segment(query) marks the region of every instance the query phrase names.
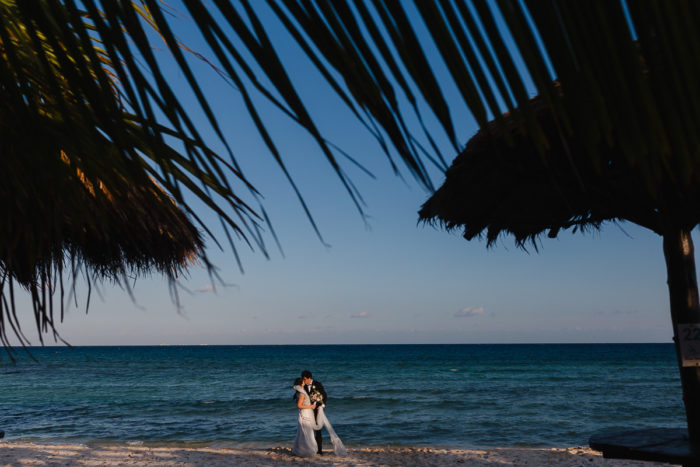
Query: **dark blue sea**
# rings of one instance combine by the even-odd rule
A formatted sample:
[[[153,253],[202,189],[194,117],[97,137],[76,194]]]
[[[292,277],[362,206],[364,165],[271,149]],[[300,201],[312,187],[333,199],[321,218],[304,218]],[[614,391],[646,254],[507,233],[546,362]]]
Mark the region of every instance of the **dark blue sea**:
[[[20,353],[16,364],[4,357],[0,362],[0,426],[8,440],[75,443],[194,444],[259,447],[291,446],[295,435],[297,410],[293,398],[292,382],[303,369],[310,369],[328,392],[327,416],[346,445],[421,445],[463,447],[518,446],[558,447],[587,444],[588,436],[601,430],[652,427],[680,427],[685,425],[678,371],[672,344],[534,345],[348,345],[326,346],[193,346],[32,348],[35,361]]]

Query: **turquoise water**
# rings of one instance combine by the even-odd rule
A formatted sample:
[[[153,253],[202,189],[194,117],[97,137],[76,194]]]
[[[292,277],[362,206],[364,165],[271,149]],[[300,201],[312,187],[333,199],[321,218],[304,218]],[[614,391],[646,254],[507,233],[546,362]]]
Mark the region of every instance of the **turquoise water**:
[[[9,440],[64,442],[204,443],[216,445],[272,446],[292,444],[296,427],[296,411],[291,385],[302,369],[309,368],[328,391],[327,416],[346,445],[423,445],[463,447],[584,445],[591,434],[605,429],[685,426],[674,348],[671,344],[544,345],[416,345],[278,346],[54,347],[32,349],[36,362],[21,354],[16,364],[0,360],[0,425]]]

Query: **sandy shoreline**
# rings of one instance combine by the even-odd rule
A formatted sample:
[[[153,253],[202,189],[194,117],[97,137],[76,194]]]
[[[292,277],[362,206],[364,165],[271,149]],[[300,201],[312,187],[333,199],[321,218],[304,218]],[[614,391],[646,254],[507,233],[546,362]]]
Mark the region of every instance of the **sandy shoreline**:
[[[121,465],[158,466],[313,466],[447,466],[455,465],[476,466],[600,466],[648,466],[669,466],[659,463],[605,459],[598,453],[586,447],[578,447],[543,449],[517,448],[471,449],[448,449],[424,447],[376,447],[350,448],[347,457],[339,457],[329,454],[308,459],[297,458],[291,454],[291,448],[286,446],[263,449],[198,447],[158,447],[119,445],[62,445],[4,442],[0,446],[0,466],[112,466]]]

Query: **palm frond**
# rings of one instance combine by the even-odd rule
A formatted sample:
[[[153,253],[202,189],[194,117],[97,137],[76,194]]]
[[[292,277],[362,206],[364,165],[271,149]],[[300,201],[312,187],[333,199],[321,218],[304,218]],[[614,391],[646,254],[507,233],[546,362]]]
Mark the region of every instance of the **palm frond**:
[[[596,175],[605,180],[610,166],[633,173],[641,188],[632,196],[660,203],[670,193],[694,210],[695,187],[700,181],[700,92],[697,87],[700,7],[690,1],[592,0],[586,2],[517,0],[428,0],[419,2],[323,0],[211,1],[211,5],[185,0],[184,6],[209,47],[210,63],[233,83],[264,142],[294,188],[310,221],[314,221],[259,110],[256,98],[269,99],[313,137],[361,213],[362,201],[297,90],[296,79],[285,68],[269,28],[280,27],[296,42],[339,98],[377,140],[381,152],[398,173],[397,158],[429,192],[434,190],[428,164],[446,170],[445,150],[459,152],[466,122],[454,120],[456,115],[471,114],[483,131],[504,139],[503,153],[526,140],[549,179],[564,177],[583,193],[596,192]],[[197,233],[188,247],[173,242],[171,262],[123,259],[122,267],[90,265],[86,233],[73,235],[81,225],[107,243],[114,241],[110,215],[127,210],[128,202],[151,204],[174,229],[195,232],[187,217],[197,219],[187,201],[189,195],[201,201],[220,218],[228,239],[233,231],[262,252],[267,251],[260,233],[261,223],[270,223],[252,183],[246,178],[194,72],[163,4],[156,1],[39,0],[31,2],[7,1],[0,3],[0,119],[3,132],[2,170],[19,180],[1,187],[6,216],[28,216],[23,235],[9,225],[0,230],[0,242],[8,256],[19,245],[47,244],[42,252],[28,252],[22,266],[17,255],[0,257],[4,285],[0,312],[13,316],[9,294],[14,284],[29,285],[34,296],[43,297],[39,282],[54,279],[56,271],[77,271],[76,263],[99,275],[113,276],[121,269],[176,269],[185,251],[197,251],[201,260],[208,265]],[[152,47],[153,29],[166,46],[227,154],[226,161],[203,140],[200,129],[173,91]],[[47,217],[48,229],[39,220],[53,208],[58,212]],[[508,164],[517,167],[524,162],[508,155]],[[256,203],[244,203],[241,190],[253,197]],[[69,211],[79,199],[90,205]],[[212,230],[197,220],[200,229]],[[537,107],[530,100],[537,93]]]
[[[242,225],[257,233],[256,224],[263,218],[234,193],[230,180],[237,179],[245,190],[254,190],[242,173],[205,145],[156,64],[135,4],[83,2],[81,8],[71,1],[47,0],[39,2],[3,2],[0,6],[0,122],[3,138],[0,170],[4,175],[0,190],[0,275],[3,279],[0,299],[0,341],[7,347],[10,343],[8,332],[15,335],[23,346],[27,341],[16,318],[14,286],[29,290],[40,340],[44,332],[55,332],[54,296],[58,282],[61,290],[60,310],[63,315],[63,273],[75,280],[82,274],[91,282],[108,279],[127,284],[126,277],[158,271],[173,280],[199,259],[208,266],[201,235],[189,218],[192,214],[182,189],[200,199],[224,220],[226,227],[242,233]],[[150,78],[142,74],[133,49],[148,63]],[[222,206],[221,201],[239,217],[235,221]],[[153,104],[166,116],[164,122],[157,118]],[[157,11],[154,25],[165,28]],[[184,149],[176,149],[171,141],[179,141]],[[259,235],[242,236],[259,241]]]

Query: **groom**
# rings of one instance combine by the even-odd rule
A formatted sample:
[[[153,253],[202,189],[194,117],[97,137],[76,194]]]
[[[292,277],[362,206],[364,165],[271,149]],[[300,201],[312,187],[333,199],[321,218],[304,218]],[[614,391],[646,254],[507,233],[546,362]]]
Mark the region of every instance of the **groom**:
[[[310,395],[315,392],[319,392],[322,396],[324,406],[327,400],[327,395],[323,386],[320,381],[314,381],[312,378],[312,374],[308,369],[301,372],[302,383],[306,392]],[[318,454],[322,456],[322,430],[314,431],[318,449]],[[316,417],[318,410],[318,406],[314,411],[314,416]]]

